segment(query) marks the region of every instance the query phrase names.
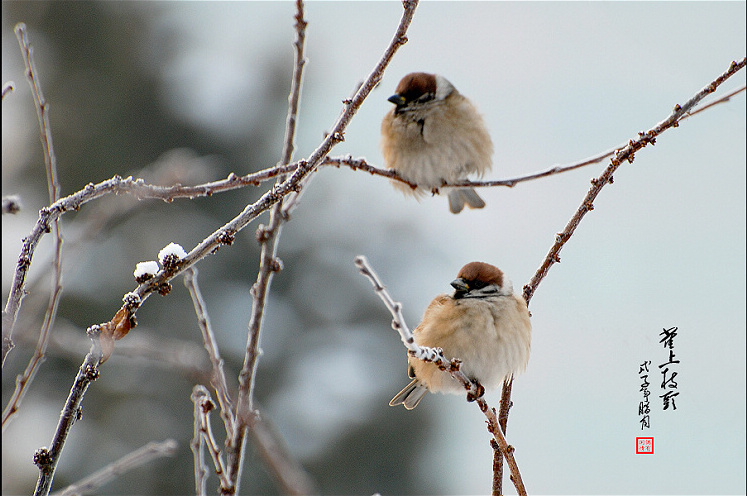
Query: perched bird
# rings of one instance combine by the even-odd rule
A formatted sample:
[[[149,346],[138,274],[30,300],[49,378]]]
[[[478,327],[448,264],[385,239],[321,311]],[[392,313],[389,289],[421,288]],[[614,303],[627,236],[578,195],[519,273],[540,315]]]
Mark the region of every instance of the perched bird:
[[[381,128],[382,138],[381,145],[386,166],[418,186],[415,190],[403,183],[396,181],[394,186],[418,196],[434,191],[445,184],[465,180],[469,174],[475,173],[480,177],[492,168],[493,144],[482,118],[475,106],[448,81],[440,75],[419,72],[406,75],[398,84],[395,94],[388,99],[396,106],[385,115]],[[483,208],[486,204],[473,188],[450,189],[448,194],[450,211],[455,214],[461,212],[465,204],[472,208]]]
[[[524,299],[514,294],[511,281],[495,266],[481,262],[471,262],[463,267],[452,283],[455,293],[438,295],[429,305],[420,324],[413,332],[416,343],[421,346],[441,347],[447,359],[458,358],[462,361],[461,370],[470,380],[479,382],[486,389],[499,388],[505,378],[525,370],[529,358],[531,335],[531,325],[528,309]],[[390,401],[390,407],[402,404],[409,410],[416,407],[427,391],[459,394],[465,392],[465,388],[447,372],[440,370],[432,363],[428,363],[413,357],[408,357],[409,375],[413,380]]]

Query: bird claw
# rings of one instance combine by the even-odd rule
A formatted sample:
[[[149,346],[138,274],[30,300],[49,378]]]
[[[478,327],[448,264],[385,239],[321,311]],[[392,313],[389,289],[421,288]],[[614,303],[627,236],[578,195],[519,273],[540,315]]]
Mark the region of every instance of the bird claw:
[[[483,386],[479,383],[475,383],[477,391],[474,393],[470,390],[467,394],[467,401],[469,402],[473,402],[480,398],[485,394],[485,390]]]

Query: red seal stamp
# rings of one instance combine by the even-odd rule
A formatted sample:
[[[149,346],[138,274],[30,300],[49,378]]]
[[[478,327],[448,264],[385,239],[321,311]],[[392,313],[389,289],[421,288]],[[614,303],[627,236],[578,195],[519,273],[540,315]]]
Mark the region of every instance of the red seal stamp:
[[[654,454],[654,437],[636,437],[636,454]]]

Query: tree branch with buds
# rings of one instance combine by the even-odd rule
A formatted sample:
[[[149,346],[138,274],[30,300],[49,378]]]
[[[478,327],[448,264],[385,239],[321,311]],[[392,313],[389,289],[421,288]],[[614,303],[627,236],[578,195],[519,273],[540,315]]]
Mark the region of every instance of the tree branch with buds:
[[[231,437],[235,430],[235,420],[233,414],[233,405],[230,397],[228,384],[224,369],[224,362],[220,355],[217,343],[197,279],[198,271],[195,267],[185,272],[184,283],[190,293],[205,347],[208,353],[212,367],[211,384],[215,390],[220,408],[220,415],[223,421],[227,437]]]
[[[53,271],[49,301],[34,353],[23,373],[17,377],[15,390],[2,416],[2,430],[6,428],[20,406],[28,386],[32,382],[43,359],[49,342],[51,329],[54,324],[62,291],[62,249],[63,241],[59,222],[57,218],[50,226],[55,239],[54,250]],[[50,205],[60,197],[60,188],[57,178],[57,169],[51,127],[49,121],[49,106],[43,94],[33,58],[33,50],[29,41],[25,24],[20,23],[14,27],[26,68],[26,74],[31,87],[38,118],[40,135],[44,157]],[[7,334],[5,332],[5,316],[3,316],[3,365],[8,352],[13,346],[11,325]]]
[[[247,426],[248,434],[252,439],[256,450],[262,457],[269,472],[273,474],[279,485],[289,494],[310,494],[314,492],[311,479],[301,466],[291,457],[280,438],[271,427],[268,421],[257,412]],[[204,345],[208,352],[213,370],[210,381],[215,391],[220,409],[220,415],[225,426],[226,442],[229,446],[236,429],[235,409],[229,393],[222,359],[220,355],[205,303],[197,281],[197,268],[192,268],[185,275],[184,282],[190,292],[198,321],[203,337]],[[197,494],[204,494],[207,475],[203,449],[207,445],[201,434],[204,423],[199,412],[200,404],[212,399],[202,385],[194,388],[200,401],[195,401],[195,433],[191,445],[194,457],[195,475],[195,485]],[[230,476],[221,479],[222,491],[227,492],[236,487],[236,483]],[[214,437],[210,444],[217,446]],[[227,464],[231,461],[231,457],[227,456]],[[208,434],[212,436],[212,430]]]
[[[216,407],[208,391],[204,386],[195,385],[191,396],[194,406],[194,425],[195,437],[191,444],[193,452],[197,451],[195,459],[200,462],[195,464],[195,475],[198,492],[204,485],[204,477],[201,476],[205,474],[204,467],[197,468],[202,464],[201,448],[206,447],[213,462],[215,470],[221,484],[221,488],[227,488],[231,487],[231,482],[229,478],[222,453],[212,431],[210,420],[210,412]]]
[[[745,67],[747,63],[747,57],[740,60],[732,62],[727,70],[702,89],[682,105],[676,104],[669,116],[645,132],[639,132],[636,138],[629,140],[628,144],[615,151],[609,165],[600,176],[591,180],[592,185],[577,210],[561,232],[557,233],[555,241],[540,267],[527,285],[524,286],[523,295],[525,300],[529,303],[538,285],[542,281],[553,264],[560,261],[559,255],[561,250],[573,234],[586,213],[594,209],[594,201],[605,185],[613,182],[613,173],[625,162],[632,163],[637,152],[649,144],[655,145],[657,137],[666,130],[678,126],[680,121],[687,117],[692,109],[706,96],[716,91],[719,85]],[[733,92],[721,99],[725,101],[737,93]]]
[[[39,476],[34,494],[36,496],[44,496],[48,495],[52,485],[56,468],[63,448],[73,424],[80,418],[81,413],[80,406],[88,387],[99,375],[98,365],[102,354],[98,339],[92,336],[93,345],[91,350],[86,356],[79,370],[60,416],[59,422],[51,444],[49,448],[45,447],[38,449],[34,455],[34,462],[39,470]]]
[[[282,225],[287,216],[283,216],[283,198],[271,208],[269,226],[258,226],[256,237],[261,246],[260,264],[257,279],[251,290],[253,300],[250,320],[248,326],[247,344],[243,366],[239,376],[239,386],[235,416],[236,428],[227,439],[229,450],[229,475],[234,488],[238,491],[240,470],[247,430],[258,415],[254,405],[253,396],[254,379],[260,352],[259,340],[267,297],[273,275],[282,269],[282,263],[277,256],[277,251]],[[285,166],[291,161],[295,147],[296,128],[305,62],[305,36],[307,23],[304,17],[304,6],[302,0],[297,0],[295,20],[296,39],[294,43],[294,66],[289,97],[283,149],[279,166]],[[276,186],[284,180],[284,176],[278,176]],[[309,181],[303,181],[298,188],[304,187]],[[300,188],[294,194],[300,193]]]
[[[655,145],[657,137],[666,130],[678,126],[680,121],[704,109],[692,111],[704,97],[712,93],[725,81],[745,67],[747,58],[736,61],[732,61],[728,69],[704,87],[682,105],[676,104],[669,116],[647,131],[638,133],[638,137],[630,140],[627,145],[615,151],[605,171],[598,177],[591,180],[592,185],[578,208],[562,231],[556,234],[555,241],[544,260],[532,278],[523,288],[523,296],[528,306],[539,285],[553,265],[560,262],[559,254],[587,213],[594,209],[593,203],[604,186],[613,182],[613,173],[625,162],[632,163],[637,152],[649,144]],[[501,427],[505,433],[511,401],[512,378],[504,382],[501,401],[501,410],[499,415]],[[745,89],[741,87],[709,105],[710,106],[727,101],[735,94]],[[502,468],[502,464],[499,460],[501,455],[496,450],[494,464]],[[498,483],[503,479],[499,476]]]

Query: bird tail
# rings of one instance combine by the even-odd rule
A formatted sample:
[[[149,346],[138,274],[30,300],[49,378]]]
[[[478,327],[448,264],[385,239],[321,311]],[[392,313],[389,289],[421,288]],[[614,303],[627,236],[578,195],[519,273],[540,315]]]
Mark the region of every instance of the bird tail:
[[[414,379],[391,400],[389,404],[391,406],[395,406],[403,404],[407,410],[411,410],[415,408],[428,391],[428,389],[418,379]]]
[[[448,194],[450,211],[455,214],[459,213],[464,209],[465,204],[471,208],[478,209],[482,208],[486,205],[484,201],[473,188],[452,189]]]

